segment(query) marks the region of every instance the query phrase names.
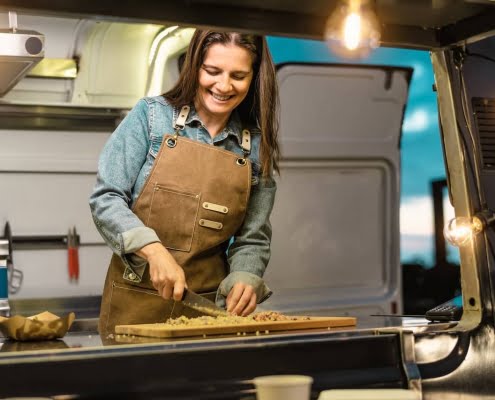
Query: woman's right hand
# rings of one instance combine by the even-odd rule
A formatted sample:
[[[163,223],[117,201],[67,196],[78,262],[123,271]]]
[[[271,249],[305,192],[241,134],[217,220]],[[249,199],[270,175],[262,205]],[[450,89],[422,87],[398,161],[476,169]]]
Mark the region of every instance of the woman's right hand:
[[[150,272],[150,277],[153,285],[160,296],[167,300],[172,298],[178,302],[182,299],[184,288],[187,287],[184,272],[167,249],[160,243],[156,242],[145,246],[135,253],[148,261]]]

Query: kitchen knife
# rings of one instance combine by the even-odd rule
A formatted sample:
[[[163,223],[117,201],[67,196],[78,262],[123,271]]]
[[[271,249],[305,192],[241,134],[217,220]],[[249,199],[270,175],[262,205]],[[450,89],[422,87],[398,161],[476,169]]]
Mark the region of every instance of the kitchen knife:
[[[182,303],[187,306],[193,309],[203,315],[214,316],[228,316],[230,315],[226,310],[219,307],[213,302],[198,294],[188,289],[184,289],[184,293],[182,299]]]

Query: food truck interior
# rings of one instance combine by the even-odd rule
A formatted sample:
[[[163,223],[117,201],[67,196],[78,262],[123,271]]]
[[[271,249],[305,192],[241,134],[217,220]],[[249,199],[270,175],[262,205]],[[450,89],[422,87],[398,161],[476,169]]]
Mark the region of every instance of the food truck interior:
[[[495,2],[487,0],[382,0],[230,1],[215,0],[116,2],[3,0],[0,5],[0,219],[4,233],[0,240],[0,271],[9,272],[0,291],[0,314],[0,326],[46,311],[63,317],[57,329],[67,330],[57,340],[21,340],[21,330],[0,337],[0,374],[6,382],[0,386],[0,397],[92,398],[255,399],[254,377],[265,375],[300,374],[312,376],[311,398],[330,398],[332,389],[360,389],[362,396],[373,396],[374,390],[403,390],[397,398],[438,399],[487,399],[495,394],[491,343],[495,340],[493,306],[494,297],[495,121]],[[446,237],[459,246],[460,266],[448,281],[437,280],[438,291],[461,284],[463,313],[447,318],[406,316],[400,256],[400,208],[402,127],[413,70],[404,66],[365,64],[350,59],[347,63],[284,62],[276,65],[280,97],[281,174],[277,179],[277,197],[271,220],[273,227],[272,256],[265,278],[275,294],[258,308],[307,317],[327,316],[356,318],[356,326],[207,335],[173,338],[125,335],[101,338],[96,329],[101,293],[111,253],[94,227],[87,201],[95,180],[99,152],[114,129],[140,97],[160,95],[174,84],[194,29],[205,27],[327,42],[332,50],[350,56],[332,32],[335,14],[356,3],[372,16],[381,36],[372,36],[363,52],[377,45],[430,51],[437,96],[446,179],[433,184],[437,194],[446,189],[456,217],[453,221],[436,220],[437,259],[444,259],[443,222],[447,222]]]

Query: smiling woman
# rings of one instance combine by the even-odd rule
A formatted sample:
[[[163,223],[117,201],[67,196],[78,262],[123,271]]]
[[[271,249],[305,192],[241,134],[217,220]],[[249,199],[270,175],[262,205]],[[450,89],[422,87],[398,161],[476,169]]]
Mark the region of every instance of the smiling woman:
[[[134,108],[111,136],[101,154],[97,181],[90,203],[97,228],[114,252],[105,283],[99,323],[100,334],[112,333],[116,324],[154,323],[173,311],[173,300],[181,300],[185,287],[211,298],[233,314],[247,316],[272,293],[262,280],[270,255],[271,229],[269,218],[273,205],[276,188],[271,172],[278,169],[277,114],[278,98],[275,80],[275,70],[264,39],[260,36],[197,30],[193,36],[187,52],[178,82],[171,90],[160,96],[144,98]]]

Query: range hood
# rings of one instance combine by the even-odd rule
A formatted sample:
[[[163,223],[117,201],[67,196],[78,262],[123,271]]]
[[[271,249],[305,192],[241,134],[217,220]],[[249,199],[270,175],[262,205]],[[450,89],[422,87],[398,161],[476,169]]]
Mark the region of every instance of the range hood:
[[[44,57],[44,36],[36,31],[9,29],[0,29],[0,97],[4,96],[21,79]]]

